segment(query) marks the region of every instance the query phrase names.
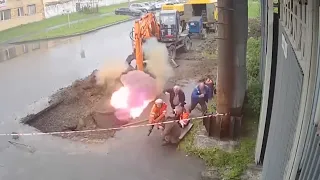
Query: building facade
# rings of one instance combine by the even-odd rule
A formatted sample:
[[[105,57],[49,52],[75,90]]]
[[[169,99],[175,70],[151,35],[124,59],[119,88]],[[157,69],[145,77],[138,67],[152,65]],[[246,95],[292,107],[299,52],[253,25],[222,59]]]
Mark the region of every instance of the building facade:
[[[25,24],[42,20],[44,17],[43,9],[43,4],[42,0],[1,0],[0,9],[0,31],[1,31],[14,27],[24,24]]]
[[[77,11],[85,6],[97,6],[101,7],[102,6],[106,6],[128,2],[128,0],[43,0],[44,8],[44,12],[45,18],[48,18],[56,16],[65,14],[66,13],[70,13],[77,12]],[[134,1],[136,0],[132,0],[130,1]]]
[[[261,0],[262,16],[262,46],[261,50],[262,54],[260,69],[260,75],[263,86],[263,96],[259,126],[259,131],[257,139],[255,159],[257,164],[263,164],[262,180],[319,180],[320,174],[320,139],[319,135],[320,129],[318,125],[320,117],[320,93],[319,89],[320,85],[320,51],[319,14],[320,4],[319,0],[280,0],[276,6],[278,11],[274,11],[274,0]]]

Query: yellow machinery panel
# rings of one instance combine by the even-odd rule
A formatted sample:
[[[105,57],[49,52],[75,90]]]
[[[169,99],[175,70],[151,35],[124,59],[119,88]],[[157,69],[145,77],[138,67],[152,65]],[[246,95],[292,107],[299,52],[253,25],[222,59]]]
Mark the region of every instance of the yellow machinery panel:
[[[175,10],[179,12],[184,12],[184,4],[166,4],[162,5],[161,11],[162,10]]]
[[[186,4],[204,4],[217,3],[217,0],[188,0]]]

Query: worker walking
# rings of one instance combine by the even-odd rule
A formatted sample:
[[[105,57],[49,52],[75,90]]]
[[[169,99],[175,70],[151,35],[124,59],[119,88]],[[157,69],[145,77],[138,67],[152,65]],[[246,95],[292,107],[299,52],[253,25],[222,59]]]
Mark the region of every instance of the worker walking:
[[[199,103],[201,106],[201,110],[203,114],[205,114],[207,110],[207,106],[208,100],[212,98],[213,94],[211,93],[210,92],[210,88],[203,82],[200,83],[195,87],[192,93],[191,98],[191,102],[190,113]]]
[[[175,108],[177,106],[185,107],[183,106],[187,103],[185,103],[185,94],[182,90],[180,86],[176,85],[172,88],[166,89],[164,92],[169,94],[170,97],[169,98],[170,103],[173,113]]]
[[[157,99],[151,110],[149,119],[149,123],[160,123],[165,121],[167,109],[167,104],[161,99]],[[158,129],[164,129],[164,125],[162,124],[158,125],[156,125]],[[151,125],[149,131],[148,136],[150,135],[154,127],[154,125]]]

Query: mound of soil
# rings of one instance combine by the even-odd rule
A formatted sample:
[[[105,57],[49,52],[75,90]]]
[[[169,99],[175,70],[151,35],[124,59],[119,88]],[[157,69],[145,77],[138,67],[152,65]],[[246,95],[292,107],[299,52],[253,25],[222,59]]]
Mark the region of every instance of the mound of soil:
[[[27,122],[30,125],[38,129],[43,132],[70,131],[84,130],[96,128],[93,112],[99,102],[106,97],[107,92],[104,87],[97,86],[95,80],[94,72],[86,78],[79,80],[75,81],[71,86],[61,89],[56,93],[52,96],[55,101],[62,101],[60,104],[32,120]],[[89,139],[99,139],[103,140],[113,135],[115,132],[93,132],[91,133],[80,133],[64,134],[60,136],[64,137],[69,138],[76,140],[85,141]]]
[[[106,118],[100,115],[104,113],[96,113],[101,105],[101,103],[105,103],[108,98],[110,98],[111,93],[106,90],[106,87],[101,87],[96,85],[94,72],[86,78],[74,82],[71,86],[61,89],[51,97],[56,100],[63,100],[60,104],[46,112],[36,117],[27,123],[43,132],[67,131],[71,131],[95,129],[97,128],[96,122],[98,122],[96,118]],[[216,58],[215,60],[216,45],[213,34],[208,34],[208,38],[204,41],[195,39],[193,41],[193,48],[190,52],[184,53],[178,53],[177,62],[180,66],[175,69],[175,76],[165,85],[168,87],[174,84],[178,84],[184,81],[198,80],[208,76],[215,77],[216,75]],[[115,131],[110,131],[106,132],[99,132],[81,133],[63,134],[62,137],[84,142],[88,143],[101,142],[114,135]],[[114,126],[118,126],[121,124],[107,123],[105,124],[110,124],[110,127]],[[113,121],[114,116],[110,116],[109,120]]]
[[[182,80],[199,80],[205,77],[209,77],[215,79],[217,72],[217,46],[215,38],[215,34],[209,34],[205,40],[193,39],[193,44],[191,52],[186,53],[178,54],[177,59],[177,63],[181,66],[175,69],[175,77],[171,79],[171,83],[175,83]]]

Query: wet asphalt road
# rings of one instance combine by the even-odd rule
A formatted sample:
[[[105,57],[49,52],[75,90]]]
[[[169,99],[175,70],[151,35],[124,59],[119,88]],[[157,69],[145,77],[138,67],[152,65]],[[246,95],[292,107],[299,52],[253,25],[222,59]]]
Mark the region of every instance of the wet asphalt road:
[[[98,180],[123,180],[127,179],[134,180],[195,180],[199,178],[200,172],[203,168],[203,164],[198,160],[184,155],[169,147],[162,147],[158,132],[146,137],[147,128],[125,130],[117,132],[115,138],[109,140],[104,144],[95,145],[83,144],[51,136],[29,136],[21,137],[18,142],[31,146],[27,147],[20,145],[11,145],[8,141],[11,137],[0,137],[0,180],[58,180],[85,180],[89,179]],[[47,50],[39,50],[0,64],[0,80],[1,84],[0,93],[0,123],[0,132],[9,133],[13,131],[20,132],[35,132],[34,128],[22,125],[15,119],[16,114],[21,115],[26,114],[28,105],[42,98],[49,96],[55,91],[90,73],[93,69],[97,68],[107,61],[124,60],[131,51],[131,43],[129,35],[133,22],[128,22],[87,35],[82,37],[82,41],[77,41],[67,44],[63,44]],[[82,46],[86,53],[86,59],[81,59],[80,53]],[[30,148],[35,151],[31,154]]]

